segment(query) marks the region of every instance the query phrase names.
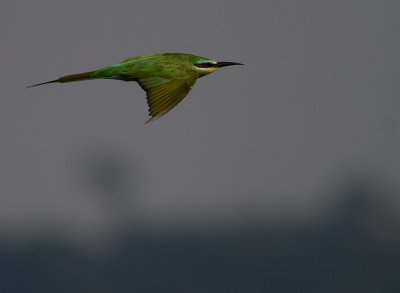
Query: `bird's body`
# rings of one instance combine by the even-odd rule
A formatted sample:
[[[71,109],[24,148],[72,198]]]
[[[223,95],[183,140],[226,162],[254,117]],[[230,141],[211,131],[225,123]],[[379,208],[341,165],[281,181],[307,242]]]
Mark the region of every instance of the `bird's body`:
[[[240,63],[228,62],[217,62],[211,59],[182,53],[166,53],[162,54],[147,55],[125,59],[120,63],[88,72],[64,76],[56,80],[51,81],[34,85],[35,86],[51,83],[63,83],[77,81],[99,79],[113,79],[127,81],[136,81],[147,92],[147,101],[149,108],[149,114],[151,117],[146,123],[154,120],[165,114],[178,104],[186,95],[194,85],[197,79],[213,72],[222,67],[232,65],[241,65]]]

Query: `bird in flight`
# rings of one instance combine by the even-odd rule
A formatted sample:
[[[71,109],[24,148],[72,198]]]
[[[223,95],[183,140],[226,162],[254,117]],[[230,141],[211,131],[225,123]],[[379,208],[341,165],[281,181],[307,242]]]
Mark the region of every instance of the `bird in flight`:
[[[145,122],[148,123],[164,115],[177,105],[188,93],[194,85],[197,79],[213,72],[222,67],[234,65],[242,65],[244,64],[233,62],[218,62],[211,59],[188,54],[178,53],[162,53],[128,58],[117,64],[84,73],[75,74],[63,76],[55,80],[28,86],[31,87],[52,83],[62,83],[87,80],[100,79],[112,79],[126,81],[137,81],[147,95],[147,103],[149,107],[149,113],[150,119]]]

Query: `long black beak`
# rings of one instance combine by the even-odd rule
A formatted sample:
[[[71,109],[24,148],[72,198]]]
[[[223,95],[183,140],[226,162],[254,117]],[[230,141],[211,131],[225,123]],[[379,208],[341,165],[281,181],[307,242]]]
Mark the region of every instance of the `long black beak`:
[[[234,65],[244,65],[244,64],[233,62],[218,62],[216,65],[216,67],[220,68],[222,67]]]

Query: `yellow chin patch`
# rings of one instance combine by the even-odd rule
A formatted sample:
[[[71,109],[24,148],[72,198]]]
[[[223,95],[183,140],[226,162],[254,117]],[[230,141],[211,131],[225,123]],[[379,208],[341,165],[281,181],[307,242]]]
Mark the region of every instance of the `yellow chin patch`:
[[[202,76],[204,76],[214,72],[220,68],[214,67],[210,67],[212,68],[199,68],[197,69],[199,73],[200,78]]]

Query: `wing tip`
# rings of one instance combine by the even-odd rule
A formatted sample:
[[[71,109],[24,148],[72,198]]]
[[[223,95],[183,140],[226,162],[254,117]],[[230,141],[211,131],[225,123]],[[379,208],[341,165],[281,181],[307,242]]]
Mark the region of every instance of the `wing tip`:
[[[154,121],[154,118],[151,118],[149,119],[144,123],[145,125],[150,123],[150,122]]]
[[[145,125],[150,123],[158,119],[159,118],[161,117],[159,116],[154,116],[156,117],[152,117],[145,122]]]
[[[164,111],[160,113],[156,114],[156,116],[153,116],[144,123],[147,124],[152,122],[158,119],[167,113],[169,110],[165,111]]]

